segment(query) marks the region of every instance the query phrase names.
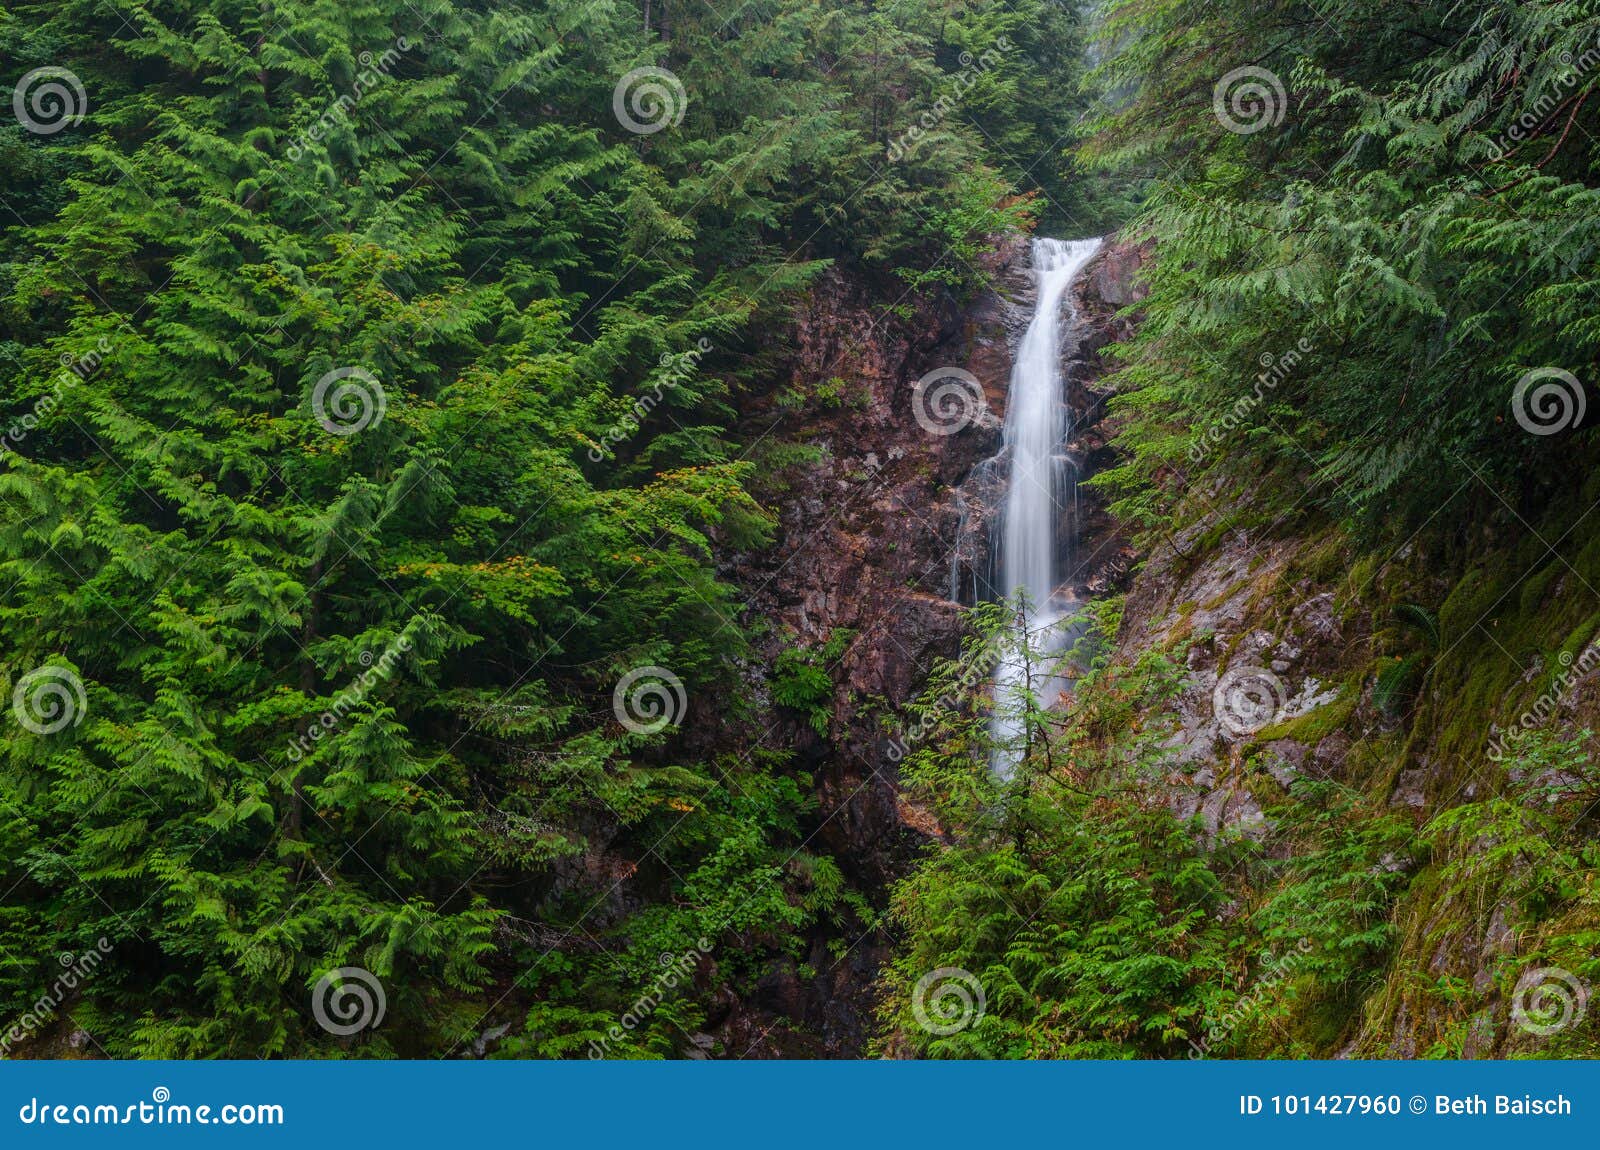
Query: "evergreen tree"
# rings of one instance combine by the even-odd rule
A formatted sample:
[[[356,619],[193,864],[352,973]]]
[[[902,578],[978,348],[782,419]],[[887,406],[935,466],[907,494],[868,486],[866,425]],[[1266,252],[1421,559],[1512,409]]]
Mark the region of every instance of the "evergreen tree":
[[[20,702],[0,734],[5,798],[0,995],[18,1013],[34,1001],[59,951],[108,955],[69,1007],[100,1049],[115,1056],[459,1054],[495,1019],[514,1023],[503,1054],[581,1057],[654,981],[660,953],[687,956],[682,983],[611,1054],[671,1055],[720,986],[745,986],[821,916],[861,912],[831,860],[810,854],[811,783],[780,754],[688,753],[675,737],[712,698],[733,722],[747,715],[740,608],[715,560],[766,543],[773,518],[745,489],[752,467],[728,431],[775,351],[758,340],[830,260],[885,280],[929,270],[952,240],[976,252],[1017,218],[977,128],[953,122],[955,150],[891,165],[884,109],[936,93],[946,65],[926,7],[786,2],[724,22],[708,9],[599,0],[271,0],[267,3],[68,0],[12,5],[1,18],[5,75],[32,78],[30,113],[0,130],[7,173],[0,395],[9,424],[0,483],[0,684]],[[361,993],[368,977],[382,989],[386,1024],[353,1036],[321,1023],[312,1001]],[[925,290],[974,286],[969,267]]]

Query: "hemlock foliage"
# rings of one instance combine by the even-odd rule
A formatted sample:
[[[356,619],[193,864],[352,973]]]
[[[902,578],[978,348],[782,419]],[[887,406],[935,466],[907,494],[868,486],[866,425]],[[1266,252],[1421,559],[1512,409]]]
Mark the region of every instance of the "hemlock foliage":
[[[780,753],[685,751],[673,726],[627,727],[612,710],[612,689],[631,668],[668,668],[694,710],[713,698],[728,722],[750,714],[739,605],[712,558],[764,545],[773,519],[745,488],[752,467],[729,434],[740,395],[770,386],[776,331],[800,289],[832,263],[902,293],[965,291],[977,274],[946,251],[977,252],[1027,210],[1025,168],[1002,150],[1034,148],[1075,113],[1027,95],[1074,88],[1078,19],[1069,5],[876,6],[791,0],[739,9],[726,23],[708,7],[590,0],[279,0],[250,5],[221,0],[13,3],[0,18],[5,76],[68,67],[87,99],[82,121],[50,132],[4,124],[0,395],[11,426],[0,486],[0,687],[82,684],[74,721],[47,733],[5,724],[0,1004],[20,1015],[54,979],[56,953],[110,950],[68,1005],[72,1022],[110,1056],[462,1055],[494,1024],[505,1055],[581,1056],[655,983],[660,956],[709,952],[609,1054],[680,1054],[715,996],[749,982],[821,917],[868,914],[833,862],[807,848],[816,808],[809,779]],[[346,966],[373,973],[387,992],[387,1024],[349,1040],[316,1025],[309,1002],[321,977]],[[1011,31],[1004,67],[941,120],[937,144],[888,163],[887,145],[951,84],[961,58]],[[630,132],[613,106],[620,79],[644,67],[677,77],[664,131]],[[71,1029],[61,1013],[31,1037],[47,1046]]]
[[[1561,370],[1592,386],[1600,200],[1593,181],[1600,110],[1589,98],[1600,72],[1600,12],[1587,2],[1384,5],[1121,0],[1106,5],[1104,36],[1110,53],[1092,81],[1107,93],[1083,160],[1147,175],[1147,197],[1130,231],[1155,243],[1145,318],[1123,362],[1122,442],[1132,459],[1098,481],[1120,495],[1119,511],[1150,523],[1162,515],[1155,491],[1197,488],[1207,470],[1228,466],[1247,477],[1279,463],[1308,482],[1276,485],[1295,498],[1309,484],[1316,504],[1364,521],[1413,530],[1466,480],[1486,511],[1500,512],[1485,485],[1505,494],[1517,511],[1541,505],[1564,481],[1563,463],[1589,436],[1529,434],[1515,416],[1517,407],[1547,431],[1571,427],[1580,398],[1512,399],[1527,372]],[[1268,366],[1305,339],[1312,350],[1268,390],[1266,401],[1199,464],[1190,452],[1196,439],[1222,421]],[[1243,67],[1271,75],[1279,89],[1232,106],[1226,76]]]
[[[49,0],[0,11],[0,53],[20,111],[0,125],[0,685],[13,707],[0,728],[0,1017],[33,1020],[3,1051],[61,1053],[75,1030],[113,1057],[678,1057],[711,1049],[703,1028],[781,964],[809,978],[807,943],[890,933],[874,1050],[928,1058],[1326,1056],[1423,998],[1446,1020],[1417,1054],[1479,1053],[1485,1005],[1539,961],[1594,979],[1594,775],[1586,730],[1517,737],[1483,786],[1417,820],[1387,801],[1391,784],[1296,776],[1248,834],[1176,814],[1166,712],[1186,686],[1187,643],[1113,659],[1121,601],[1095,602],[1069,706],[1033,686],[1013,700],[1015,740],[997,748],[988,681],[1016,605],[976,607],[968,644],[897,717],[905,789],[940,832],[881,908],[817,842],[820,803],[805,760],[759,746],[762,716],[782,710],[826,741],[845,628],[761,667],[726,561],[770,544],[786,487],[757,462],[808,459],[809,443],[744,441],[743,401],[771,397],[784,419],[854,400],[851,380],[787,387],[791,309],[830,269],[849,273],[895,320],[913,294],[952,313],[989,279],[982,261],[1001,235],[1034,226],[1075,236],[1117,227],[1146,250],[1139,324],[1107,381],[1120,464],[1094,479],[1124,521],[1163,541],[1212,511],[1206,491],[1237,490],[1240,512],[1367,548],[1354,566],[1374,592],[1371,664],[1342,685],[1340,722],[1367,700],[1386,726],[1368,756],[1394,764],[1425,746],[1465,784],[1485,740],[1587,649],[1600,616],[1551,588],[1600,578],[1591,528],[1593,423],[1575,410],[1596,379],[1600,13],[1593,3],[1168,0],[963,0],[767,0],[733,9],[652,0]],[[1501,906],[1528,945],[1477,981],[1396,973],[1395,955],[1443,954],[1505,926]],[[319,1020],[315,1004],[356,968],[383,987],[386,1024],[351,1037]],[[1536,649],[1535,675],[1492,663],[1500,620]],[[1418,538],[1455,584],[1383,573]],[[104,957],[59,997],[61,955]],[[1543,1052],[1593,1054],[1592,1023]],[[940,1023],[981,992],[973,1025]],[[1268,769],[1250,745],[1230,770]]]

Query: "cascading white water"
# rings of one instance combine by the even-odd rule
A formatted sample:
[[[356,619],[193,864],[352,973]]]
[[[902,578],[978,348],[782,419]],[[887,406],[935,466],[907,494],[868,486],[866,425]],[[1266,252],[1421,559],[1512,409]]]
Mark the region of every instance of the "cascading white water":
[[[1055,650],[1059,650],[1060,631],[1052,629],[1077,611],[1077,603],[1056,593],[1064,570],[1070,570],[1070,556],[1056,534],[1062,507],[1076,507],[1077,485],[1075,469],[1063,453],[1071,432],[1060,367],[1061,307],[1072,281],[1100,247],[1100,239],[1074,240],[1034,239],[1031,255],[1039,289],[1034,314],[1017,350],[1010,382],[1002,455],[1009,461],[1009,481],[1003,513],[998,567],[1001,591],[1009,597],[1024,589],[1030,605],[1026,625],[1037,655],[1055,653],[1047,636],[1055,636]],[[1007,658],[997,664],[993,734],[998,745],[992,766],[1002,777],[1009,775],[1020,752],[1014,746],[1020,731],[1017,694],[1025,687],[1029,669],[1020,658]],[[1077,316],[1069,301],[1072,321]]]

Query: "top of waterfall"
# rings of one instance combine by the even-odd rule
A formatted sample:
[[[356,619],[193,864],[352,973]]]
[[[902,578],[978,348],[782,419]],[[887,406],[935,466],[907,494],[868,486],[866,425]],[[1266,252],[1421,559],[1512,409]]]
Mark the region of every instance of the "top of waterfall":
[[[1043,272],[1064,270],[1070,268],[1074,270],[1094,254],[1102,244],[1101,237],[1067,240],[1036,236],[1032,244],[1032,260],[1035,270]]]

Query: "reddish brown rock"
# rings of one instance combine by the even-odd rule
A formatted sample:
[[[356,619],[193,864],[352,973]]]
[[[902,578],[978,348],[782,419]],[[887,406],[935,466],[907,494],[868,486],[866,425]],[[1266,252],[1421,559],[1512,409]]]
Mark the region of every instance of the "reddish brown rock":
[[[783,383],[748,401],[739,435],[746,444],[767,437],[816,449],[819,459],[764,478],[783,489],[766,500],[780,515],[775,546],[729,560],[724,574],[745,591],[748,622],[771,625],[752,662],[753,680],[788,647],[819,648],[842,627],[855,634],[830,672],[836,687],[827,734],[819,735],[803,715],[773,705],[756,731],[708,731],[717,744],[792,750],[813,779],[821,810],[807,849],[833,855],[856,886],[880,902],[887,887],[941,831],[932,815],[903,797],[884,719],[916,693],[936,658],[958,652],[963,614],[952,593],[970,602],[989,560],[987,522],[1001,486],[980,465],[998,451],[1015,343],[1031,314],[1033,289],[1025,239],[1002,243],[990,264],[996,287],[962,310],[941,299],[905,297],[910,312],[886,312],[881,292],[837,271],[824,275],[798,313]],[[834,959],[813,939],[815,978],[801,979],[786,960],[773,967],[753,1002],[733,1006],[712,1025],[729,1049],[740,1047],[747,1055],[859,1053],[869,1029],[875,971],[888,952],[884,937],[846,938],[846,958]],[[1111,458],[1096,430],[1105,397],[1093,389],[1101,368],[1098,348],[1124,335],[1127,321],[1115,313],[1132,294],[1139,253],[1111,245],[1095,259],[1074,301],[1087,320],[1082,339],[1066,347],[1068,390],[1080,436],[1072,446],[1089,474]],[[940,367],[958,367],[978,378],[987,411],[955,435],[930,434],[913,416],[913,387],[922,375]],[[1130,556],[1093,499],[1084,500],[1077,529],[1087,562],[1078,579],[1089,592],[1123,582]]]

